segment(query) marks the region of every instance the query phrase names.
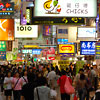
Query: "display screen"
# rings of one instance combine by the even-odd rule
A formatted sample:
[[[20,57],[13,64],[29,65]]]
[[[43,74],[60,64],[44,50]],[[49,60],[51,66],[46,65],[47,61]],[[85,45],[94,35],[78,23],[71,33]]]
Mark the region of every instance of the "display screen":
[[[80,46],[80,54],[83,55],[95,55],[95,43],[97,42],[93,41],[81,41],[80,44],[81,48]]]
[[[92,28],[84,27],[86,28],[80,27],[78,29],[78,38],[83,38],[81,37],[90,38],[88,37],[95,38],[96,36],[96,28]]]
[[[76,16],[81,17],[96,17],[97,15],[97,0],[35,0],[35,4],[34,15],[36,17],[78,17]]]

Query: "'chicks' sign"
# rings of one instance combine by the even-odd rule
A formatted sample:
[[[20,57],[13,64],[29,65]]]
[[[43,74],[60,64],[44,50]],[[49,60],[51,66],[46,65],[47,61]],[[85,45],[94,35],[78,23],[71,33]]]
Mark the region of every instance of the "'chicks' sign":
[[[35,5],[34,16],[37,17],[96,17],[97,13],[97,0],[35,0]]]

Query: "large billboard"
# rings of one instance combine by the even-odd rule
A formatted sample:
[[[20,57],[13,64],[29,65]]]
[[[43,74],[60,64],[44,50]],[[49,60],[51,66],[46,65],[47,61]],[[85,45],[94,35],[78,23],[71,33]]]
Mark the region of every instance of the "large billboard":
[[[80,54],[83,55],[95,55],[95,43],[97,42],[93,41],[81,41],[80,44],[81,48],[80,46]]]
[[[15,19],[15,37],[18,38],[37,38],[38,36],[38,26],[36,25],[20,25],[20,19]]]
[[[12,19],[0,19],[0,41],[6,41],[11,40],[9,41],[14,40],[14,20]]]
[[[61,53],[66,54],[74,54],[75,52],[75,46],[74,45],[66,44],[63,44],[59,45],[59,53],[60,53],[63,54]]]
[[[97,15],[97,0],[35,0],[35,4],[34,15],[36,17],[96,17]]]

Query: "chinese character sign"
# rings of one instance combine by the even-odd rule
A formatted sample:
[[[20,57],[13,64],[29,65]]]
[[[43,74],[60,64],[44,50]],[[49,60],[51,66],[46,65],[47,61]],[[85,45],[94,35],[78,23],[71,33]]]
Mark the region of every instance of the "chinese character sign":
[[[35,4],[34,15],[36,17],[78,17],[76,16],[81,17],[96,17],[97,13],[97,0],[35,0]]]
[[[81,41],[80,45],[81,47],[80,54],[83,55],[95,55],[95,42],[93,41]]]
[[[0,60],[6,60],[6,51],[0,51]]]
[[[43,49],[32,49],[32,54],[36,55],[40,55],[42,50]]]
[[[0,5],[0,18],[12,18],[14,15],[14,3],[7,3],[1,2]]]

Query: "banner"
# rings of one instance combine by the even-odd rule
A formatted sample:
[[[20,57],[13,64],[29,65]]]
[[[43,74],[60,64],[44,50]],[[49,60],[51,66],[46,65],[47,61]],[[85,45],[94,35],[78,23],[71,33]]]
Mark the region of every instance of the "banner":
[[[96,42],[96,54],[95,55],[96,59],[100,59],[100,42]]]

